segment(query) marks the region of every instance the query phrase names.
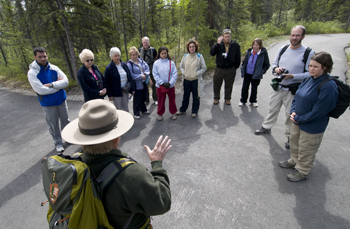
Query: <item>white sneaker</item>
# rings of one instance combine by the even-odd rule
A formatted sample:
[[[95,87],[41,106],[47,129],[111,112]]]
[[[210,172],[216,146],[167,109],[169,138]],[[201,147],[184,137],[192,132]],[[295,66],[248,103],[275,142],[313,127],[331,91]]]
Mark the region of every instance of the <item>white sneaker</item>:
[[[158,116],[157,120],[160,121],[162,121],[163,117],[159,115]]]
[[[242,107],[244,106],[244,103],[240,102],[239,101],[239,106]]]
[[[158,105],[158,101],[156,101],[154,102],[156,106]]]
[[[58,144],[57,146],[56,144],[56,151],[59,152],[63,152],[64,151],[64,147],[62,145]]]
[[[254,107],[258,107],[258,103],[252,103],[253,108]]]
[[[172,120],[176,120],[177,118],[176,114],[172,114]]]

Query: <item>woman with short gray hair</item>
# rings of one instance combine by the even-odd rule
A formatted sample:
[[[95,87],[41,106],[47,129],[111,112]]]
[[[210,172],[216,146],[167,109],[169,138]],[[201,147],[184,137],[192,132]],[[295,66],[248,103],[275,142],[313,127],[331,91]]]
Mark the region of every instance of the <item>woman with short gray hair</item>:
[[[121,61],[121,54],[120,49],[116,47],[112,47],[110,50],[110,57],[112,61],[107,66],[105,70],[105,74],[107,90],[107,94],[109,98],[109,100],[114,102],[115,107],[119,110],[123,110],[129,112],[128,104],[129,100],[129,94],[134,94],[135,92],[134,88],[134,84],[128,67],[125,62]]]

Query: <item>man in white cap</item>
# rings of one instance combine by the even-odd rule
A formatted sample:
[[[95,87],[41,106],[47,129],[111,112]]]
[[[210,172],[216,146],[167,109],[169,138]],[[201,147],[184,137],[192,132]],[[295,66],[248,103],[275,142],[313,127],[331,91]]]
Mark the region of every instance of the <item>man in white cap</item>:
[[[158,215],[166,213],[171,208],[171,196],[169,179],[166,170],[162,168],[162,162],[166,154],[172,146],[171,145],[167,135],[163,140],[161,135],[152,151],[146,144],[145,147],[148,153],[152,166],[152,170],[148,172],[145,166],[139,163],[135,163],[129,166],[110,184],[105,193],[102,200],[109,222],[115,228],[121,228],[128,224],[127,228],[152,228],[150,221],[150,216]],[[118,148],[121,140],[121,136],[133,127],[134,119],[130,113],[120,110],[116,110],[115,106],[106,100],[100,100],[98,99],[89,101],[83,105],[79,113],[79,117],[66,126],[62,133],[63,139],[73,144],[82,145],[83,151],[83,158],[96,177],[101,173],[104,168],[112,162],[128,156],[126,153],[122,153]]]

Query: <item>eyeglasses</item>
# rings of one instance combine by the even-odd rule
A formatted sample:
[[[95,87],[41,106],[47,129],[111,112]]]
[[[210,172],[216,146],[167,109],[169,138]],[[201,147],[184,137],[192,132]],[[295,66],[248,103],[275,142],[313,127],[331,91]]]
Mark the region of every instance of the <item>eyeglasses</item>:
[[[93,59],[87,59],[86,62],[90,62],[89,61],[93,62],[95,60]]]

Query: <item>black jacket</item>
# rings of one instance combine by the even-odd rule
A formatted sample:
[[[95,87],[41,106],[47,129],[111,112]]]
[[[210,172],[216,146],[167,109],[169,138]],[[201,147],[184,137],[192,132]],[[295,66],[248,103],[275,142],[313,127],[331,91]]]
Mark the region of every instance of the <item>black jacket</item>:
[[[102,74],[97,67],[98,66],[92,65],[92,67],[97,77],[101,82],[101,87],[97,85],[97,82],[93,75],[91,74],[84,64],[83,64],[81,68],[78,71],[78,79],[80,83],[82,89],[84,93],[84,98],[85,102],[95,99],[103,99],[104,97],[105,96],[100,96],[99,93],[104,87],[105,89],[105,82],[104,78]]]
[[[216,43],[213,46],[210,51],[210,55],[214,56],[216,55],[216,64],[218,68],[231,68],[233,67],[237,68],[240,66],[241,58],[240,45],[236,42],[231,40],[231,42],[229,46],[229,50],[227,56],[227,58],[224,58],[222,54],[226,53],[225,46],[222,41],[220,44]]]
[[[121,87],[120,76],[118,70],[113,61],[107,65],[107,66],[105,70],[105,77],[107,93],[108,97],[121,97],[123,96]],[[125,71],[127,75],[128,81],[130,83],[131,87],[129,91],[130,94],[134,91],[135,91],[133,82],[128,66],[122,61],[121,60],[121,65],[122,67]]]
[[[265,74],[267,70],[268,70],[270,66],[269,57],[267,51],[265,47],[262,47],[261,50],[260,54],[259,54],[256,62],[255,65],[253,74],[252,79],[261,79],[263,78],[263,74]],[[244,61],[243,61],[241,69],[241,76],[244,77],[246,72],[246,69],[249,58],[250,58],[252,49],[251,48],[247,50]]]

